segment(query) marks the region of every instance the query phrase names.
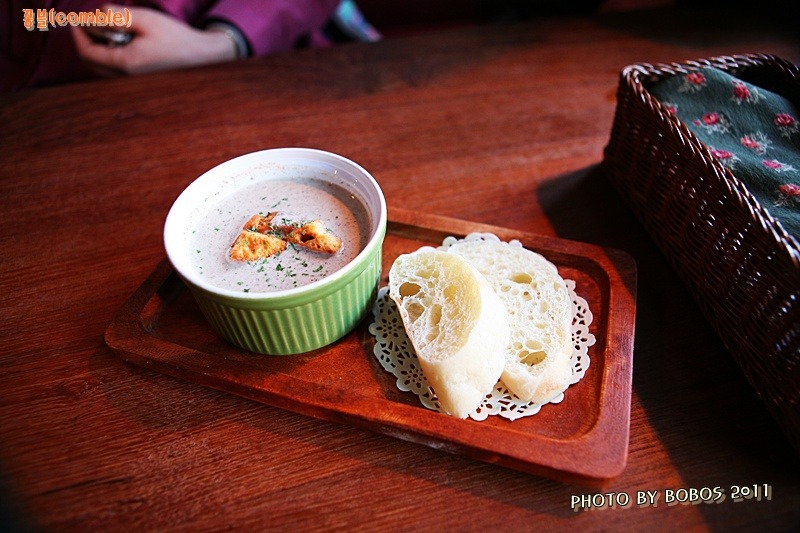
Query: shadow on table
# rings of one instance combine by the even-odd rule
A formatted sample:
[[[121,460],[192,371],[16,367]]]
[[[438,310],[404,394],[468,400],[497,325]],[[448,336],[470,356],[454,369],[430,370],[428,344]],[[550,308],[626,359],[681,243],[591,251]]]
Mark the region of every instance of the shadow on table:
[[[730,495],[730,484],[776,483],[784,479],[792,486],[792,469],[796,475],[798,461],[786,439],[675,273],[644,229],[607,180],[599,165],[560,176],[547,182],[537,192],[539,201],[557,236],[623,250],[635,258],[638,270],[638,286],[633,388],[648,422],[655,431],[686,487],[723,487]],[[701,505],[701,510],[709,519],[722,517],[727,505]],[[662,482],[654,479],[638,489],[646,490],[681,487],[664,487]],[[631,426],[632,450],[637,444],[637,426]]]

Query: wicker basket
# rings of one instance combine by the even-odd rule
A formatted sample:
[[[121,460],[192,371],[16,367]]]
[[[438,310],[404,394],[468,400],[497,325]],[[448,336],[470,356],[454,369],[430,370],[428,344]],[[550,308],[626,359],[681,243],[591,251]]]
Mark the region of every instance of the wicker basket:
[[[688,288],[705,315],[794,446],[800,453],[800,245],[725,166],[718,162],[692,132],[648,92],[647,87],[655,81],[708,66],[723,69],[743,79],[789,98],[797,106],[800,95],[800,70],[787,61],[768,55],[745,55],[660,65],[640,64],[628,66],[621,72],[615,120],[603,162],[604,172],[634,212]]]

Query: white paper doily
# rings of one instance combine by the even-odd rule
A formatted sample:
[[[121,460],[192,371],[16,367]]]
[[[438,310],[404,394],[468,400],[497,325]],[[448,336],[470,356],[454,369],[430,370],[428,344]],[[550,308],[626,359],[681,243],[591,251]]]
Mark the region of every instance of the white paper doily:
[[[413,392],[425,407],[440,412],[440,407],[434,392],[424,376],[413,347],[407,336],[399,313],[395,304],[388,295],[388,287],[382,287],[379,292],[373,310],[374,321],[369,327],[369,331],[376,339],[374,354],[383,368],[395,376],[397,389]],[[590,367],[589,347],[595,344],[595,337],[589,331],[593,316],[586,301],[575,293],[575,281],[564,279],[573,303],[572,337],[574,350],[571,357],[572,375],[570,386],[580,381]],[[542,404],[522,401],[507,389],[502,382],[498,382],[494,390],[483,399],[482,404],[468,416],[479,421],[495,415],[511,420],[534,415],[541,409]],[[490,240],[501,242],[496,235],[489,233],[473,233],[461,240],[448,236],[439,249],[446,250],[457,241]],[[563,392],[548,403],[560,403],[564,397]],[[507,243],[513,246],[522,246],[519,241],[513,240]]]

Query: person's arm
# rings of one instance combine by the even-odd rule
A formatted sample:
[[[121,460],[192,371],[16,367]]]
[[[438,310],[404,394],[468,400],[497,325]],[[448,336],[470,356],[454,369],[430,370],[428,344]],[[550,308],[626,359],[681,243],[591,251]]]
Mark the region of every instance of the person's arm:
[[[113,47],[94,42],[82,27],[73,27],[72,32],[76,48],[80,56],[99,70],[109,73],[137,74],[154,71],[193,66],[231,60],[237,58],[237,51],[234,43],[225,33],[218,31],[205,31],[194,28],[169,14],[147,8],[129,7],[131,15],[131,27],[126,30],[133,32],[134,37],[128,45]]]
[[[112,47],[93,41],[82,28],[74,27],[72,32],[78,55],[101,72],[133,74],[199,65],[232,60],[245,55],[263,55],[292,49],[298,39],[322,28],[338,4],[339,0],[220,0],[202,15],[198,10],[204,4],[192,3],[187,0],[166,0],[152,3],[159,6],[159,10],[142,7],[130,7],[132,40],[124,46]],[[182,17],[199,27],[194,27]]]

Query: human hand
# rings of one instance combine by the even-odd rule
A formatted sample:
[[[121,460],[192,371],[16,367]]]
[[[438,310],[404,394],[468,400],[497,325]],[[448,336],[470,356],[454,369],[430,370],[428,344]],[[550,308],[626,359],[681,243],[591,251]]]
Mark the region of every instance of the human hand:
[[[199,65],[231,60],[237,57],[235,44],[223,33],[215,31],[201,31],[165,13],[148,8],[130,6],[131,26],[128,31],[132,32],[134,36],[130,43],[123,46],[111,46],[94,42],[82,27],[72,27],[72,34],[79,56],[94,66],[98,71],[109,74],[137,74]],[[105,9],[119,10],[117,6],[109,5]]]

